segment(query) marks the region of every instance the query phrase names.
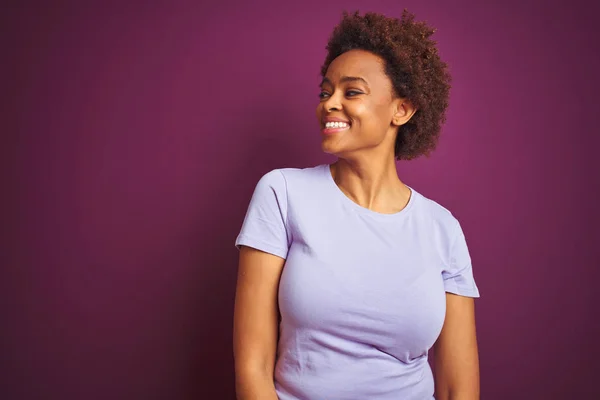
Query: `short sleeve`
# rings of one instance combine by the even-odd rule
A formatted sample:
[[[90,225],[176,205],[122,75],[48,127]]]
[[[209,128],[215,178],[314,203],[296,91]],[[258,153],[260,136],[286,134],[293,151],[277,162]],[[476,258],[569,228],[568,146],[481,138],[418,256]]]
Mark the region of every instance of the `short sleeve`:
[[[234,244],[239,248],[243,245],[257,249],[286,259],[289,248],[287,230],[287,191],[285,179],[280,170],[273,170],[262,177],[256,185],[240,232]]]
[[[474,278],[472,267],[471,259],[464,234],[459,222],[455,221],[456,225],[454,231],[454,236],[451,242],[449,257],[449,268],[442,272],[444,283],[445,291],[459,295],[470,297],[480,297],[479,291]]]

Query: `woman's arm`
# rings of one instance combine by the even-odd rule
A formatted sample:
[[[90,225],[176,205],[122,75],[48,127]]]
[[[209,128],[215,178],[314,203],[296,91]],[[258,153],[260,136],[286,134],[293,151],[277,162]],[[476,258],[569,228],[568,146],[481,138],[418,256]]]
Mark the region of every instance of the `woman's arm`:
[[[234,352],[237,400],[277,400],[273,377],[278,336],[278,303],[277,298],[279,281],[285,260],[281,258],[243,245],[240,250],[239,267],[235,301],[234,320]]]
[[[441,333],[434,346],[435,391],[437,400],[480,400],[479,367],[478,349],[476,335],[474,302],[473,298],[446,293],[446,301],[447,305],[445,321]]]

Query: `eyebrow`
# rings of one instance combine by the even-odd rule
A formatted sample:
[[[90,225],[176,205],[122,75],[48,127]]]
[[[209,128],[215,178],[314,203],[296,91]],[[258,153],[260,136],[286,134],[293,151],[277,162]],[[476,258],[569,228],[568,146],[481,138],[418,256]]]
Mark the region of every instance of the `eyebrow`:
[[[361,82],[364,84],[368,87],[369,86],[368,82],[364,79],[360,77],[344,76],[340,79],[340,83],[351,82]],[[326,77],[324,77],[319,86],[320,87],[324,85],[326,83],[333,86],[331,80]]]

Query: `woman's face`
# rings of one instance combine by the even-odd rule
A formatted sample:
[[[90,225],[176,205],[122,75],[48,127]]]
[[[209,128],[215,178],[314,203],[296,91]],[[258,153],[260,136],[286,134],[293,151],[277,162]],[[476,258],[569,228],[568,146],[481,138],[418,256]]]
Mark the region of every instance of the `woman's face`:
[[[394,146],[398,126],[407,121],[412,115],[410,105],[395,96],[391,80],[385,73],[385,62],[378,56],[364,50],[351,50],[341,55],[332,61],[321,84],[320,100],[316,113],[321,129],[323,151],[343,158],[365,153],[389,154],[394,152]]]

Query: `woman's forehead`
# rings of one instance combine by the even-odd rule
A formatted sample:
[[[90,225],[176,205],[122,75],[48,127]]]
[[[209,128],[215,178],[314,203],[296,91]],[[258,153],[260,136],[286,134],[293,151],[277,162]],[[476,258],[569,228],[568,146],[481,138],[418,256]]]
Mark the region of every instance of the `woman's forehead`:
[[[342,54],[333,60],[329,66],[327,71],[326,78],[333,82],[338,81],[344,77],[354,77],[361,78],[370,83],[374,83],[380,79],[385,77],[385,64],[382,58],[370,52],[362,50],[351,50]]]

